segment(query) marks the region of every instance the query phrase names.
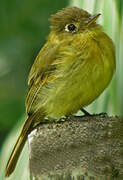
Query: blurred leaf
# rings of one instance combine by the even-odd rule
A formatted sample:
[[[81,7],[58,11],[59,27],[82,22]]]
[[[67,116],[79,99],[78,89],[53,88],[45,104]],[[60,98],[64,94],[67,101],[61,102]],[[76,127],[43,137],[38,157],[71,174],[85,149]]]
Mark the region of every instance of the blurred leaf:
[[[6,140],[3,148],[1,152],[0,161],[0,171],[1,169],[0,176],[0,180],[5,180],[6,178],[4,177],[4,173],[5,167],[7,163],[10,153],[12,150],[14,144],[18,136],[20,129],[20,124],[22,127],[22,123],[25,118],[24,116],[21,120],[20,118],[20,122],[18,123],[10,134],[9,138]],[[9,180],[29,180],[28,162],[28,153],[27,144],[26,144],[22,152],[15,170],[15,174],[14,172],[9,178],[6,179]]]

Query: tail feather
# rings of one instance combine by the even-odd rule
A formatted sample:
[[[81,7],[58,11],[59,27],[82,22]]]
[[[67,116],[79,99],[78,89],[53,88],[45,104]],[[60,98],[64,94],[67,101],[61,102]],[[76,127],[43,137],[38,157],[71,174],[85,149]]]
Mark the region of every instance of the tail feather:
[[[27,139],[28,134],[30,133],[33,127],[33,119],[30,115],[30,117],[28,117],[24,124],[21,132],[13,149],[9,159],[6,166],[5,173],[5,177],[9,177],[12,172],[13,172],[15,168],[20,154],[24,146]]]

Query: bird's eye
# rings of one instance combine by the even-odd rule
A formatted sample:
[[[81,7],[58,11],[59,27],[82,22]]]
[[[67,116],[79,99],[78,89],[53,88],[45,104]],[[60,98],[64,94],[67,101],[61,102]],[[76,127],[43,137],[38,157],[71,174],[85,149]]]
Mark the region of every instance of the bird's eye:
[[[76,26],[73,24],[67,24],[65,27],[65,31],[70,32],[75,32],[76,30]]]

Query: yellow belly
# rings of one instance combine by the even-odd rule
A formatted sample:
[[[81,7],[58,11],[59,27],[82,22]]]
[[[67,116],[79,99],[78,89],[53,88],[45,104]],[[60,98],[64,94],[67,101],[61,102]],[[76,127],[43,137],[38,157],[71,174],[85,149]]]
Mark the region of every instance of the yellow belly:
[[[48,98],[46,100],[45,106],[47,117],[49,117],[57,119],[61,117],[61,116],[68,115],[75,113],[81,108],[89,104],[97,98],[103,91],[106,88],[112,77],[112,74],[110,73],[108,68],[104,71],[103,67],[98,64],[93,64],[95,63],[89,64],[85,63],[85,65],[79,66],[76,71],[70,72],[68,73],[67,77],[66,77],[59,82],[59,80],[54,87],[48,90],[48,89],[44,92],[48,94]]]

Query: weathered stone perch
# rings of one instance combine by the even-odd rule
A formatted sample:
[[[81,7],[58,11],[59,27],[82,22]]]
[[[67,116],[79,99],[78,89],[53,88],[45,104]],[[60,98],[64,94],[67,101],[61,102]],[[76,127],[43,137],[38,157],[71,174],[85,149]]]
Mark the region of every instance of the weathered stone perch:
[[[111,117],[100,115],[94,116],[85,116],[77,117],[73,116],[65,121],[58,122],[49,124],[44,124],[40,126],[30,134],[28,139],[29,145],[29,162],[31,178],[37,180],[110,180],[112,179],[123,180],[123,118],[119,117]]]

